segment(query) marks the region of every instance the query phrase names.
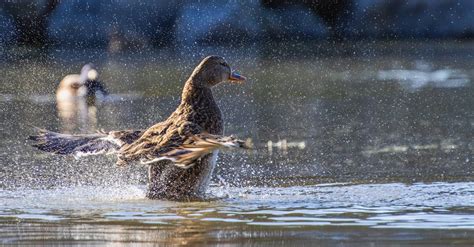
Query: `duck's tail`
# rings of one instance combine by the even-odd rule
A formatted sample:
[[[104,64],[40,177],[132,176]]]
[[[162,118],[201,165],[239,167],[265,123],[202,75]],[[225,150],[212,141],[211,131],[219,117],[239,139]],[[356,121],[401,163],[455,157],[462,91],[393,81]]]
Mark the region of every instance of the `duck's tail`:
[[[235,149],[233,148],[251,149],[253,145],[250,139],[244,141],[232,136],[223,136],[207,134],[192,135],[181,145],[166,153],[159,154],[159,156],[151,159],[143,159],[140,161],[144,164],[148,164],[156,162],[160,160],[170,160],[177,166],[186,169],[192,167],[198,159],[218,149]]]
[[[113,153],[121,147],[125,143],[129,143],[140,136],[141,131],[114,131],[107,133],[84,134],[78,135],[63,134],[50,131],[44,129],[36,128],[38,133],[29,137],[29,140],[34,142],[32,146],[46,152],[65,155],[71,154],[77,157],[92,155],[105,154]]]

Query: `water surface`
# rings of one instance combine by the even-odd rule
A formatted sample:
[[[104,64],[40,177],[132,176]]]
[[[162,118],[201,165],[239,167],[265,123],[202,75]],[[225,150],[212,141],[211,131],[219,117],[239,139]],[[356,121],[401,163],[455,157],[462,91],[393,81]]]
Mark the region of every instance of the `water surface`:
[[[473,44],[469,42],[411,42],[379,43],[369,44],[306,44],[238,49],[208,47],[195,51],[178,51],[156,50],[133,54],[112,55],[97,51],[70,51],[52,50],[42,55],[30,57],[11,53],[0,69],[3,75],[0,91],[0,129],[3,137],[0,143],[0,238],[3,244],[91,244],[106,243],[241,244],[300,244],[317,243],[330,245],[341,243],[364,246],[369,244],[400,245],[474,245],[473,127],[474,123],[473,64]],[[252,152],[222,153],[212,180],[209,201],[182,203],[145,200],[146,167],[140,165],[121,168],[114,167],[114,157],[89,157],[83,160],[40,153],[29,146],[24,138],[33,133],[31,125],[58,131],[88,133],[101,129],[141,129],[165,118],[177,105],[182,84],[203,54],[223,54],[229,62],[250,79],[246,85],[222,84],[213,90],[224,115],[226,133],[252,138],[257,148]],[[113,94],[97,105],[95,114],[87,116],[68,126],[59,118],[53,93],[58,82],[65,73],[77,72],[83,64],[92,61],[98,65],[103,80]]]

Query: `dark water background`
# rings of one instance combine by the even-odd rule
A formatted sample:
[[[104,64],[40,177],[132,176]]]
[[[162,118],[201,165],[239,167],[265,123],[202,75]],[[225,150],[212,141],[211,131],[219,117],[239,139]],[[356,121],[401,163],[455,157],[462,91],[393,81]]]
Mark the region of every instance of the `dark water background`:
[[[204,47],[198,50],[148,50],[137,53],[111,55],[95,50],[52,50],[32,56],[18,50],[1,63],[0,113],[2,138],[0,142],[0,225],[3,229],[0,237],[3,243],[80,243],[84,244],[128,242],[155,243],[300,244],[316,241],[321,244],[348,243],[365,246],[369,243],[420,245],[473,244],[474,176],[473,158],[474,104],[473,78],[474,46],[473,42],[389,42],[338,44],[279,44],[266,47]],[[31,125],[54,130],[86,133],[99,129],[107,130],[144,128],[166,118],[178,104],[182,84],[200,59],[209,54],[223,55],[233,67],[249,78],[245,85],[222,84],[213,90],[225,118],[226,133],[252,138],[258,148],[253,152],[221,153],[210,190],[213,195],[225,198],[209,202],[179,203],[145,200],[144,196],[146,167],[140,165],[123,168],[115,168],[113,157],[92,157],[80,160],[41,153],[28,146],[24,138],[33,133]],[[77,73],[86,61],[98,65],[100,76],[112,94],[97,106],[95,118],[90,116],[71,126],[64,126],[58,116],[53,92],[59,80],[67,73]]]

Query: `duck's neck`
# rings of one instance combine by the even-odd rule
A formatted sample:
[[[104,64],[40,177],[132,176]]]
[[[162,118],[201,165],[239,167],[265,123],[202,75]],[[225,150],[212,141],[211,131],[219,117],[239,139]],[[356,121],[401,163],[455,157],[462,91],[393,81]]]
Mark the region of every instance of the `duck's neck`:
[[[190,78],[186,83],[183,89],[182,96],[181,105],[188,106],[202,106],[207,107],[216,105],[213,97],[212,90],[208,87],[204,86],[197,81]]]
[[[193,122],[199,124],[203,129],[212,134],[223,134],[223,125],[221,112],[213,97],[211,89],[208,87],[196,85],[192,80],[188,80],[185,85],[183,90],[181,103],[177,110],[174,113],[171,118],[174,118]],[[182,117],[175,118],[180,115]]]

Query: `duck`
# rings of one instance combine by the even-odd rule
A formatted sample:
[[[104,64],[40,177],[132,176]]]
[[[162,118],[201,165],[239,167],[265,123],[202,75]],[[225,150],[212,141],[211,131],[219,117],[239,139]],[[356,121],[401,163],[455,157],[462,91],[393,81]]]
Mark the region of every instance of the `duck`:
[[[88,63],[83,66],[80,74],[70,74],[65,76],[60,82],[57,89],[56,94],[56,101],[65,101],[73,99],[77,97],[90,97],[95,96],[98,92],[104,95],[108,94],[104,84],[97,79],[99,75],[97,70],[93,63]]]
[[[64,132],[69,132],[73,131],[78,123],[83,126],[92,125],[90,126],[93,130],[96,122],[96,114],[97,110],[96,105],[96,98],[108,95],[107,91],[104,84],[98,80],[98,73],[96,68],[91,62],[83,66],[80,74],[74,74],[66,75],[60,82],[56,91],[56,102],[58,114]]]
[[[204,58],[195,68],[184,84],[179,105],[166,120],[157,123],[146,129],[140,130],[125,130],[102,132],[91,134],[70,134],[58,133],[38,128],[36,134],[28,138],[33,141],[32,146],[40,150],[61,155],[73,155],[77,157],[104,154],[111,154],[117,156],[117,166],[125,166],[137,162],[148,166],[148,181],[146,197],[152,199],[174,200],[179,201],[199,200],[204,198],[220,150],[239,149],[252,149],[251,139],[241,140],[234,136],[224,136],[224,125],[222,115],[212,93],[212,88],[223,82],[228,81],[232,83],[242,83],[247,79],[232,69],[223,57],[213,55]]]

